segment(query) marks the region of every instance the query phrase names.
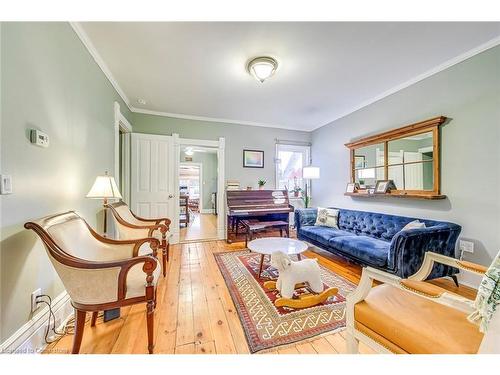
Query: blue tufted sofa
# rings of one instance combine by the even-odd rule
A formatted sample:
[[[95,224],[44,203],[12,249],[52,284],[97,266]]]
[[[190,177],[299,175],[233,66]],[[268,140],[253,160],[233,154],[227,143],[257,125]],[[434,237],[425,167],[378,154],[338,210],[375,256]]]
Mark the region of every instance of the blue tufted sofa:
[[[417,220],[425,223],[426,227],[404,231],[400,231],[406,224],[416,219],[408,217],[344,209],[339,209],[338,229],[315,225],[317,209],[310,208],[295,210],[295,222],[298,238],[313,244],[330,252],[345,256],[362,264],[384,270],[405,278],[415,273],[421,266],[425,252],[431,251],[455,257],[455,245],[461,230],[459,225],[451,223],[421,219]],[[436,265],[429,278],[433,278],[453,275],[459,271],[454,268],[442,265]]]

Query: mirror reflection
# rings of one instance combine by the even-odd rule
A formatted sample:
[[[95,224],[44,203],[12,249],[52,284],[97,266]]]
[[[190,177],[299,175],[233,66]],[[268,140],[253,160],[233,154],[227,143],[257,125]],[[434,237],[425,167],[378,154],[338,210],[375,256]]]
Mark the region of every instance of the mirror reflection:
[[[414,135],[394,140],[388,142],[388,178],[393,180],[398,190],[432,190],[434,181],[433,170],[433,132],[427,132],[420,134]]]

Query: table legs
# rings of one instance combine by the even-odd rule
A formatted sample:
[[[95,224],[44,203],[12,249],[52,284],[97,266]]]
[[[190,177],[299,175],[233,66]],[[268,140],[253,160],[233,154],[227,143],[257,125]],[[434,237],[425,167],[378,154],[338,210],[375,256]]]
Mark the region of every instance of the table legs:
[[[258,276],[259,280],[261,278],[261,274],[263,269],[264,259],[265,255],[263,254],[261,254],[261,258],[260,263]]]

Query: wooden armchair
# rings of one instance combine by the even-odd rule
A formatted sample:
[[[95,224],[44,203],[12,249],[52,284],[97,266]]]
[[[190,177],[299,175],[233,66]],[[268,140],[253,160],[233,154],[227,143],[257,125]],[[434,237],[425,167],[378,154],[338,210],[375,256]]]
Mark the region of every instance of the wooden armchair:
[[[160,242],[154,238],[121,241],[105,238],[96,233],[76,212],[70,211],[65,213],[45,217],[25,224],[25,228],[34,230],[44,243],[48,255],[71,299],[72,305],[75,309],[75,332],[72,353],[78,353],[81,345],[87,312],[93,312],[92,321],[93,326],[99,311],[140,303],[147,303],[147,328],[149,353],[153,352],[154,311],[156,304],[156,286],[160,276],[160,269],[156,254]],[[153,255],[138,256],[139,249],[144,243],[149,243]]]
[[[120,239],[135,239],[147,237],[154,237],[161,241],[160,243],[160,247],[162,251],[162,263],[163,275],[166,276],[166,264],[169,259],[169,244],[168,237],[170,237],[169,229],[171,220],[167,218],[146,219],[138,216],[133,213],[125,202],[120,201],[115,203],[105,204],[105,208],[109,208],[114,217],[117,224]]]
[[[500,353],[500,314],[496,313],[490,322],[490,328],[485,335],[479,331],[479,327],[466,319],[473,310],[473,301],[426,281],[435,263],[439,263],[458,268],[464,271],[482,275],[486,272],[487,267],[459,260],[436,253],[426,252],[422,266],[417,273],[406,279],[369,267],[364,269],[358,288],[347,299],[347,334],[348,352],[357,354],[359,340],[381,353],[421,354]],[[372,288],[374,280],[383,284]]]

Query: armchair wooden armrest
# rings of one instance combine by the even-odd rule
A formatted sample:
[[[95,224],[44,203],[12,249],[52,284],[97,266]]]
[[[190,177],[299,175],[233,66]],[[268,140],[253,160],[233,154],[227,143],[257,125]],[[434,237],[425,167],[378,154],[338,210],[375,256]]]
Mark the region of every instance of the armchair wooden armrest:
[[[103,236],[98,233],[91,227],[87,225],[89,230],[96,239],[101,242],[114,246],[119,247],[123,246],[129,248],[133,245],[131,257],[137,257],[139,250],[143,244],[148,243],[152,251],[152,255],[157,259],[157,252],[161,242],[157,239],[152,237],[146,237],[138,239],[132,239],[120,240],[108,238]]]
[[[163,275],[166,276],[167,263],[169,259],[169,244],[168,237],[170,237],[169,228],[171,221],[167,218],[160,218],[148,219],[140,217],[134,214],[124,202],[121,201],[104,205],[111,211],[116,221],[118,230],[121,238],[132,238],[155,237],[160,240],[160,247],[162,251],[162,261]]]
[[[98,311],[136,304],[145,303],[147,311],[146,315],[148,338],[148,351],[152,354],[154,337],[154,311],[156,304],[156,288],[160,275],[159,262],[155,256],[161,242],[155,238],[141,238],[121,240],[115,240],[104,237],[95,232],[85,220],[72,210],[64,213],[52,215],[25,223],[25,228],[33,230],[44,243],[48,256],[71,298],[72,305],[75,309],[75,330],[72,353],[79,353],[84,330],[86,313],[92,311],[94,326]],[[150,246],[154,255],[138,256],[139,247],[147,242]]]
[[[127,259],[111,261],[86,261],[81,259],[75,258],[70,261],[66,260],[64,264],[75,269],[90,270],[113,271],[117,268],[119,268],[118,278],[116,281],[118,288],[116,301],[121,301],[125,299],[127,289],[126,287],[128,274],[131,268],[137,264],[144,263],[142,269],[145,274],[145,279],[146,297],[148,286],[154,287],[152,283],[154,279],[153,273],[159,263],[154,256],[145,255]],[[84,278],[82,284],[89,283],[89,277],[92,277],[90,273],[80,273]],[[78,308],[79,303],[78,299],[73,300],[73,304]],[[103,285],[101,281],[100,281],[102,289],[106,289],[106,285]],[[102,274],[98,278],[102,278]],[[152,294],[150,298],[154,298]]]
[[[141,217],[137,215],[132,212],[132,215],[138,220],[147,223],[163,224],[167,226],[168,230],[171,223],[171,220],[168,218],[151,218],[153,219],[145,218]]]
[[[455,258],[432,252],[426,252],[424,256],[424,260],[420,269],[414,274],[407,279],[412,280],[416,280],[421,281],[426,280],[432,271],[434,263],[439,263],[457,268],[467,272],[471,272],[477,274],[482,275],[486,272],[487,268],[481,265],[470,262],[459,260]]]

